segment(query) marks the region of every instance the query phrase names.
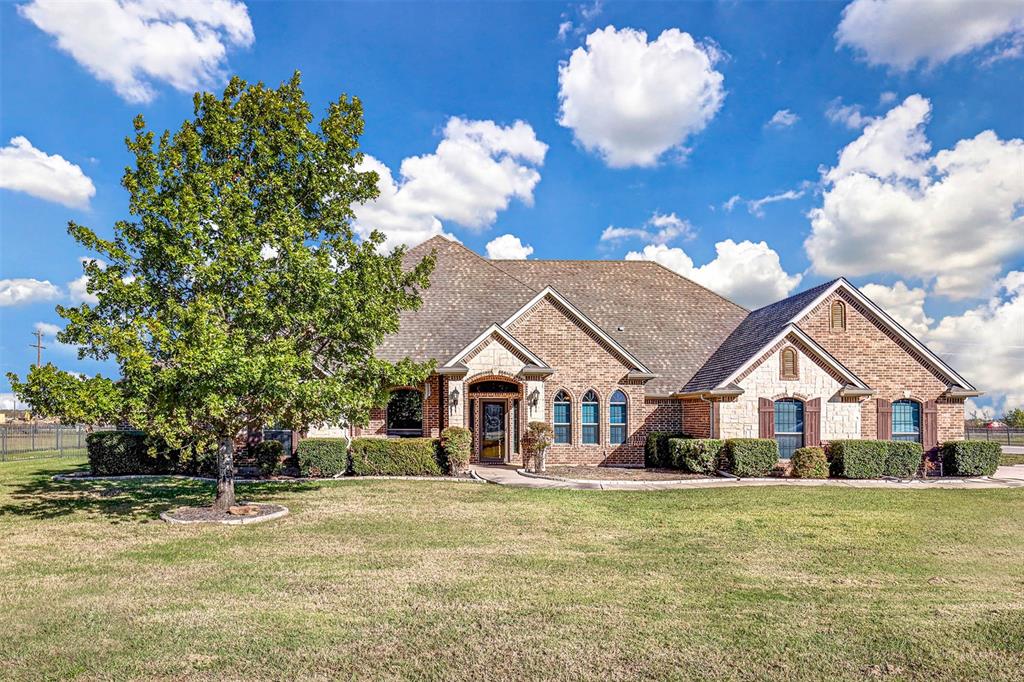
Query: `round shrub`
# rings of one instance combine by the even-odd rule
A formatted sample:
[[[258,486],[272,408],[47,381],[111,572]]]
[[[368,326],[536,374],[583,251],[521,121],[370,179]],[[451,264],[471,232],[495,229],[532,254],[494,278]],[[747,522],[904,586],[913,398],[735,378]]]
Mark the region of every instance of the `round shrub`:
[[[919,470],[923,459],[923,448],[920,443],[911,441],[886,441],[886,447],[887,453],[885,463],[884,475],[897,478],[913,478]]]
[[[348,465],[347,440],[338,438],[314,438],[300,441],[297,450],[297,456],[301,475],[305,477],[328,477],[346,473]]]
[[[829,477],[829,465],[823,448],[812,446],[800,448],[795,450],[790,460],[792,476],[796,478],[815,479],[824,479]]]
[[[446,462],[448,474],[452,476],[457,476],[468,468],[471,452],[472,432],[463,427],[451,426],[441,432],[441,448]]]
[[[1001,453],[1001,447],[999,443],[987,441],[950,441],[942,444],[941,449],[945,474],[953,476],[992,476],[998,466]]]
[[[686,472],[698,474],[713,474],[718,468],[724,441],[716,439],[670,438],[668,444],[672,466]]]
[[[349,451],[349,469],[354,475],[365,476],[440,476],[444,473],[438,460],[439,448],[438,440],[429,438],[406,438],[390,439],[365,437],[353,439]]]
[[[250,453],[256,461],[262,476],[267,477],[277,475],[283,468],[282,460],[283,450],[283,446],[279,441],[273,440],[264,440],[250,447]]]
[[[777,465],[779,457],[778,445],[774,439],[735,438],[726,440],[723,452],[723,464],[725,469],[734,475],[740,477],[764,477]]]

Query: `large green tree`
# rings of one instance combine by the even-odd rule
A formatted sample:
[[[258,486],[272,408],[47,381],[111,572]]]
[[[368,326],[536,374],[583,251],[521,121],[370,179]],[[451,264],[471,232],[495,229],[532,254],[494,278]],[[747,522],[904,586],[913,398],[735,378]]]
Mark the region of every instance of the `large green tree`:
[[[400,311],[416,308],[434,262],[428,257],[407,271],[402,268],[403,249],[382,253],[383,234],[357,240],[352,231],[353,206],[377,197],[377,174],[358,170],[363,119],[359,99],[340,96],[316,128],[297,75],[276,89],[233,78],[222,95],[196,93],[193,118],[157,138],[139,115],[126,143],[135,160],[122,177],[132,218],[115,223],[111,240],[72,222],[68,232],[103,261],[87,264],[88,288],[99,303],[57,310],[68,321],[58,340],[79,345],[81,356],[117,360],[119,380],[78,380],[51,367],[32,368],[25,382],[11,376],[15,391],[38,411],[73,421],[86,417],[122,421],[161,437],[190,453],[217,446],[219,473],[215,509],[234,505],[233,440],[244,427],[276,423],[295,428],[322,421],[364,422],[371,408],[386,403],[388,386],[420,382],[431,368],[406,361],[389,363],[373,356],[384,335],[397,331]]]

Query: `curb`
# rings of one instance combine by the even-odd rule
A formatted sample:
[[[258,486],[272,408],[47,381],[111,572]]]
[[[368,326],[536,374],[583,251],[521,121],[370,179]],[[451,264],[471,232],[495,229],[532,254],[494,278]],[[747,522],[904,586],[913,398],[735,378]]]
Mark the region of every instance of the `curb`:
[[[160,514],[160,518],[169,524],[174,525],[203,525],[208,524],[231,525],[249,525],[273,520],[287,516],[290,512],[288,508],[281,505],[273,505],[281,508],[279,510],[263,516],[255,517],[240,517],[236,519],[212,520],[188,520],[174,519],[170,515],[174,510],[167,511]]]
[[[293,478],[271,479],[235,478],[235,483],[240,484],[248,483],[277,484],[340,481],[351,481],[355,482],[389,480],[426,481],[460,483],[477,483],[488,482],[476,476],[474,471],[472,478],[455,478],[443,476],[339,476],[323,478],[297,477]],[[207,482],[217,482],[216,478],[172,474],[126,475],[100,476],[65,474],[57,474],[52,476],[51,480],[64,482],[83,481],[108,481],[151,479],[170,479],[189,480]]]
[[[603,488],[604,484],[619,485],[650,485],[654,484],[673,485],[685,483],[706,483],[719,482],[723,480],[711,477],[701,478],[674,479],[640,480],[605,479],[574,479],[540,474],[522,469],[516,469],[517,473],[525,477],[576,484],[591,485]]]

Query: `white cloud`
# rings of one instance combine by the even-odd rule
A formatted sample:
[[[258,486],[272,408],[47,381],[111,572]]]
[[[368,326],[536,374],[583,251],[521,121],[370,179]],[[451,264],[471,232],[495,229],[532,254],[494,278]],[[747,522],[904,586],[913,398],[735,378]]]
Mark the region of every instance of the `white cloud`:
[[[34,326],[35,330],[41,332],[46,337],[54,337],[62,330],[59,326],[51,323],[37,322]]]
[[[43,322],[36,322],[34,326],[35,330],[41,332],[43,336],[43,341],[46,345],[47,349],[69,354],[77,354],[79,347],[75,344],[63,343],[56,339],[57,334],[62,331],[61,327],[55,324]]]
[[[822,206],[809,211],[812,232],[804,245],[815,270],[821,274],[854,276],[878,273],[892,273],[933,282],[933,292],[955,299],[987,294],[1004,261],[1024,250],[1024,218],[1019,211],[1024,202],[1024,140],[1001,140],[990,130],[933,154],[923,130],[930,113],[930,101],[915,94],[866,127],[862,134],[841,151],[836,166],[823,171],[824,187]]]
[[[879,99],[879,105],[887,105],[892,103],[896,101],[898,97],[897,93],[892,91],[885,91],[880,94]]]
[[[442,139],[434,153],[403,159],[400,168],[400,179],[396,179],[386,165],[371,156],[365,156],[359,170],[378,172],[380,196],[372,202],[356,207],[355,230],[365,238],[375,228],[387,234],[386,249],[401,244],[415,244],[435,235],[444,234],[441,220],[448,220],[472,229],[481,229],[493,224],[499,211],[505,210],[513,199],[532,206],[534,189],[541,177],[537,167],[542,164],[548,147],[537,139],[531,125],[518,120],[512,126],[500,126],[491,121],[472,121],[454,117],[446,124]]]
[[[565,40],[570,33],[572,32],[573,28],[573,22],[568,20],[559,23],[557,35],[559,40]]]
[[[995,419],[995,411],[993,407],[989,406],[983,406],[979,405],[972,399],[967,399],[965,402],[965,413],[968,419]]]
[[[559,66],[560,124],[572,130],[577,141],[586,149],[600,154],[610,167],[653,166],[666,151],[673,150],[683,156],[687,138],[703,130],[719,109],[724,98],[723,75],[713,68],[722,56],[713,44],[696,42],[689,34],[674,28],[664,31],[655,41],[648,43],[646,32],[629,28],[618,30],[612,25],[587,35],[586,46],[575,49],[568,60]]]
[[[149,102],[155,97],[154,83],[164,82],[181,91],[192,92],[223,78],[228,47],[247,47],[254,42],[253,28],[245,4],[234,0],[209,0],[205,2],[183,2],[175,0],[96,0],[69,2],[58,0],[34,0],[18,7],[19,13],[43,31],[55,37],[58,46],[98,79],[111,84],[122,98],[131,102]]]
[[[88,276],[84,274],[68,283],[68,294],[70,299],[73,304],[77,304],[86,303],[90,305],[95,305],[99,302],[98,297],[88,292],[87,288],[88,282]],[[100,259],[89,257],[80,257],[79,261],[84,265],[95,260],[100,269],[106,269],[106,263]]]
[[[875,119],[871,117],[863,115],[861,105],[844,105],[841,98],[837,97],[829,102],[828,106],[825,113],[827,119],[833,123],[841,124],[851,129],[861,129]],[[895,98],[895,93],[883,93],[883,99],[885,94],[892,94]]]
[[[892,286],[871,283],[860,287],[861,292],[881,307],[902,326],[916,336],[921,337],[927,334],[929,328],[933,321],[925,312],[924,307],[926,293],[923,288],[910,288],[903,281],[898,281]]]
[[[783,201],[789,201],[798,199],[804,196],[805,190],[801,189],[799,190],[790,190],[753,200],[747,202],[749,212],[758,217],[764,217],[764,212],[763,207],[766,205]]]
[[[798,286],[802,278],[800,274],[790,275],[783,270],[777,253],[764,242],[755,243],[748,241],[737,243],[729,239],[716,244],[716,258],[703,266],[695,267],[691,258],[680,248],[673,248],[663,245],[646,245],[641,252],[628,252],[625,260],[648,260],[655,261],[744,306],[754,309],[786,297]]]
[[[722,208],[727,212],[731,212],[734,208],[742,199],[741,195],[737,194],[730,197],[727,201],[722,204]]]
[[[784,128],[789,127],[795,124],[799,121],[799,116],[787,109],[783,109],[775,112],[774,114],[767,124],[770,127]]]
[[[687,220],[679,218],[674,212],[667,214],[654,212],[651,218],[647,220],[643,227],[638,228],[609,226],[601,233],[600,241],[617,241],[627,239],[637,239],[656,244],[664,244],[679,238],[689,239],[695,236],[694,228]]]
[[[22,401],[12,392],[4,392],[0,394],[0,409],[9,410],[15,409],[22,410],[29,408],[28,404]]]
[[[61,289],[49,281],[29,278],[0,279],[0,307],[13,306],[57,299],[61,296]]]
[[[34,147],[28,139],[22,136],[17,136],[11,139],[9,146],[0,148],[0,188],[24,192],[32,196],[74,208],[87,208],[96,191],[92,181],[82,171],[80,167],[55,154],[49,155]]]
[[[923,61],[929,66],[938,65],[954,57],[993,45],[997,55],[1016,56],[1014,46],[1019,45],[1024,31],[1024,4],[1012,1],[951,0],[935,1],[907,0],[855,0],[844,9],[836,34],[839,45],[853,48],[872,65],[886,65],[900,71],[906,71]]]
[[[523,244],[519,238],[511,234],[504,234],[492,240],[485,245],[486,253],[488,258],[493,259],[509,259],[520,260],[525,259],[533,253],[534,249],[532,246]]]

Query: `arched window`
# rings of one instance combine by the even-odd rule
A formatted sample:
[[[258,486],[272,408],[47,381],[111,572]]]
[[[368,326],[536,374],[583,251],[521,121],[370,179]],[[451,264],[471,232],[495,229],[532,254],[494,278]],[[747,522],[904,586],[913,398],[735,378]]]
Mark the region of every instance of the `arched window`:
[[[830,310],[831,330],[846,330],[846,307],[843,302],[837,300],[832,303]]]
[[[610,399],[609,410],[609,444],[616,445],[624,443],[626,439],[627,427],[627,399],[624,393],[620,390],[616,390],[612,395]]]
[[[774,406],[774,424],[775,438],[779,446],[780,458],[789,460],[795,450],[804,446],[804,403],[797,399],[786,398],[775,401]]]
[[[589,390],[583,395],[581,406],[582,444],[599,444],[599,404],[597,395],[593,390]]]
[[[553,422],[554,434],[554,443],[559,444],[567,444],[571,443],[571,400],[568,394],[564,390],[560,390],[554,397]]]
[[[791,347],[787,347],[781,352],[780,359],[780,377],[784,380],[795,380],[799,378],[798,356],[796,350]]]
[[[892,403],[892,440],[921,442],[921,418],[920,403],[912,400],[900,400]]]
[[[398,389],[391,393],[386,412],[387,435],[398,437],[422,437],[422,394],[416,389]]]

